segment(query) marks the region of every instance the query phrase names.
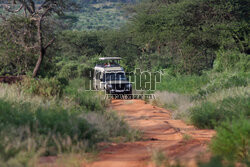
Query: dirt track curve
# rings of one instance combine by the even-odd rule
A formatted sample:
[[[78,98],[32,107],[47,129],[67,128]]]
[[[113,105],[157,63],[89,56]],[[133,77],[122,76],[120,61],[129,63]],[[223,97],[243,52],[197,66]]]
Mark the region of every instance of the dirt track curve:
[[[209,153],[207,151],[207,144],[215,133],[213,130],[199,130],[192,126],[187,125],[180,120],[173,120],[170,116],[170,112],[164,109],[152,106],[153,105],[147,104],[141,100],[113,100],[110,109],[118,112],[118,114],[123,116],[129,125],[140,130],[144,133],[143,138],[146,139],[142,141],[116,144],[111,144],[102,150],[97,161],[87,165],[87,167],[149,167],[154,166],[151,160],[152,151],[157,149],[164,151],[170,162],[174,162],[178,161],[185,166],[196,166],[196,160],[198,156],[203,159],[209,157]],[[191,136],[191,138],[187,140],[183,139],[183,136]]]

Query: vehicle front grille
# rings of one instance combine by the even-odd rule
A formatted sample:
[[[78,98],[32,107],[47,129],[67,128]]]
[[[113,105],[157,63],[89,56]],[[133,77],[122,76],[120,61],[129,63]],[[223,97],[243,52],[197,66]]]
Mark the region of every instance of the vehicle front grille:
[[[112,84],[112,89],[119,90],[125,90],[125,84]]]

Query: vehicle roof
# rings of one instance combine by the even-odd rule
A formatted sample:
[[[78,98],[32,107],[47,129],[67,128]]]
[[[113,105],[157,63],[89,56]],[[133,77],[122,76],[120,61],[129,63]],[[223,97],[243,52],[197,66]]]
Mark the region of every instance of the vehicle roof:
[[[101,57],[103,58],[99,58],[99,60],[121,60],[123,58],[119,57]]]
[[[97,66],[96,68],[95,66],[95,70],[100,70],[98,71],[105,72],[103,71],[108,72],[124,72],[124,69],[123,68],[119,66],[109,67],[104,67],[106,68]]]

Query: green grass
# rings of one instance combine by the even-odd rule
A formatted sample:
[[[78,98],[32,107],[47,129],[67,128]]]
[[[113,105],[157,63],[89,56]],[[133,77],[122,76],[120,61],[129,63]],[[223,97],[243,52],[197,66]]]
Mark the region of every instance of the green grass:
[[[200,163],[199,166],[233,166],[234,162],[239,162],[242,164],[249,164],[250,159],[249,156],[250,151],[249,148],[249,138],[250,130],[249,132],[250,101],[249,72],[229,71],[220,72],[210,71],[200,76],[176,76],[178,77],[164,76],[162,79],[162,84],[160,84],[156,93],[157,98],[156,100],[156,104],[172,110],[172,118],[181,119],[194,125],[199,128],[207,128],[216,130],[217,134],[211,143],[211,150],[214,156],[208,163]]]
[[[40,94],[34,94],[31,92],[24,91],[22,85],[10,85],[0,84],[0,166],[33,166],[37,163],[36,161],[40,156],[68,154],[78,154],[82,155],[86,152],[92,152],[96,150],[96,143],[106,141],[104,142],[114,141],[119,142],[124,141],[135,141],[141,139],[141,132],[130,128],[126,122],[114,112],[108,112],[104,109],[108,103],[101,94],[94,92],[87,92],[82,88],[82,84],[86,81],[83,79],[70,80],[68,86],[64,87],[62,97],[56,96],[53,98],[47,98]]]
[[[213,73],[209,74],[209,82],[201,88],[200,87],[198,93],[193,97],[198,99],[200,98],[203,98],[212,93],[219,91],[223,89],[227,89],[235,87],[246,87],[249,83],[250,73],[229,72],[224,72],[222,73]]]
[[[201,76],[179,76],[175,77],[166,75],[162,77],[161,82],[160,84],[157,84],[157,90],[162,91],[166,91],[175,93],[186,94],[192,94],[198,91],[199,88],[205,85],[209,82],[209,78],[205,75]]]
[[[228,97],[223,99],[222,101],[218,101],[215,103],[208,102],[206,101],[195,107],[191,109],[191,120],[194,125],[200,128],[213,128],[218,125],[222,122],[228,119],[232,119],[234,117],[239,117],[239,115],[244,115],[245,117],[249,117],[250,115],[250,109],[249,111],[250,105],[250,98],[249,94],[244,96]]]

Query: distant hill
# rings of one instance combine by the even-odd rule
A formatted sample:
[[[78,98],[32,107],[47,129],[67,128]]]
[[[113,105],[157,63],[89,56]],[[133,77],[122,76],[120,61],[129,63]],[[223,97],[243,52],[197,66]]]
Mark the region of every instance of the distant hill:
[[[75,11],[67,12],[65,15],[61,16],[57,16],[64,24],[66,29],[77,30],[85,30],[89,31],[90,30],[113,29],[117,29],[126,23],[126,22],[130,16],[129,13],[125,13],[125,12],[122,6],[127,5],[141,1],[142,0],[74,0],[72,1],[76,2],[79,8]],[[8,2],[4,0],[0,2],[0,4]],[[40,0],[36,0],[38,4],[43,2]],[[1,7],[0,12],[4,12]]]
[[[129,16],[126,12],[126,15],[122,7],[122,6],[131,3],[135,3],[139,1],[140,0],[76,0],[76,1],[80,6],[80,10],[78,11],[73,12],[69,12],[64,16],[60,17],[63,21],[68,27],[68,29],[77,30],[90,30],[111,29],[116,29],[123,25],[128,20]]]

